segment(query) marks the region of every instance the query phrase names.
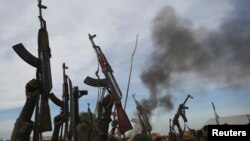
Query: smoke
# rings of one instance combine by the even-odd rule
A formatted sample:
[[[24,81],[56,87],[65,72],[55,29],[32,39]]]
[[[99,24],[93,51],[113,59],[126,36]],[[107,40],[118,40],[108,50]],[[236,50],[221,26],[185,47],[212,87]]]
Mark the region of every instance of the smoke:
[[[193,29],[191,21],[178,17],[173,8],[169,6],[164,7],[157,15],[152,22],[152,38],[155,50],[154,51],[149,58],[151,60],[146,62],[148,67],[141,73],[141,79],[143,83],[150,91],[150,95],[148,99],[142,99],[142,105],[150,115],[153,110],[159,107],[169,111],[173,109],[172,95],[170,93],[169,89],[174,78],[174,74],[192,73],[198,76],[213,82],[219,82],[225,84],[232,84],[234,80],[240,80],[249,77],[250,71],[250,54],[250,20],[249,16],[250,13],[246,5],[250,5],[250,2],[244,1],[236,4],[230,16],[225,19],[216,30],[211,30],[204,28]]]

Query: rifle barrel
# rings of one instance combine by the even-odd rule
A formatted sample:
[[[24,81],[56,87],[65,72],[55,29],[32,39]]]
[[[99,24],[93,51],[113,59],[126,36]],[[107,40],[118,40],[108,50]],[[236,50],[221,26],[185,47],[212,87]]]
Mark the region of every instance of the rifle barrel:
[[[187,103],[188,98],[194,99],[193,98],[189,93],[187,97],[185,100],[182,105],[185,105],[186,101]]]

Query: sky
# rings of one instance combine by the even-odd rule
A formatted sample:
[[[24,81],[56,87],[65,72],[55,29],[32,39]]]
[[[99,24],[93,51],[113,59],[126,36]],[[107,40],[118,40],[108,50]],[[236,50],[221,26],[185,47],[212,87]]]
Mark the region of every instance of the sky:
[[[191,94],[194,98],[188,100],[186,104],[189,108],[186,112],[189,128],[200,129],[208,119],[215,117],[211,102],[214,102],[218,116],[227,116],[243,114],[249,114],[250,102],[249,88],[250,76],[249,60],[250,44],[250,11],[248,7],[250,3],[246,0],[188,0],[125,0],[121,1],[112,0],[106,1],[94,0],[90,1],[82,0],[43,0],[43,4],[49,7],[43,11],[43,16],[46,21],[52,57],[51,62],[51,67],[53,87],[52,91],[61,99],[62,93],[62,65],[64,61],[69,68],[66,72],[71,79],[74,86],[78,86],[82,90],[88,90],[88,95],[81,98],[79,107],[81,111],[87,111],[87,102],[91,103],[91,109],[94,110],[98,90],[83,83],[84,79],[88,76],[95,77],[98,62],[94,51],[88,38],[88,34],[96,34],[95,43],[100,46],[111,66],[123,94],[122,102],[124,103],[128,80],[131,57],[134,48],[137,34],[138,38],[137,49],[134,58],[127,106],[126,111],[130,119],[135,116],[136,107],[131,95],[136,93],[136,99],[142,103],[150,117],[153,131],[162,134],[167,134],[169,127],[169,119],[173,118],[179,104],[185,100],[187,94]],[[0,57],[1,66],[0,73],[0,91],[1,95],[0,102],[0,138],[9,139],[16,120],[20,113],[25,100],[25,84],[35,76],[36,69],[24,62],[13,50],[12,46],[19,43],[23,43],[27,50],[36,56],[37,52],[37,35],[39,27],[37,0],[0,0],[0,44],[1,48]],[[51,114],[52,118],[59,113],[60,109],[50,102]]]

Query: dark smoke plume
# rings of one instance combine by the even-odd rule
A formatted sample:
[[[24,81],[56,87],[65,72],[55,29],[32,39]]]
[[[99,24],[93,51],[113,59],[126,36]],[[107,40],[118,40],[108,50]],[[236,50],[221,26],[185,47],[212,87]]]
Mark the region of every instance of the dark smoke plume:
[[[235,9],[228,15],[232,15],[223,21],[216,31],[210,31],[204,28],[194,29],[191,21],[178,17],[172,7],[168,6],[162,9],[153,20],[152,29],[152,37],[155,49],[155,51],[151,54],[150,59],[147,63],[148,68],[141,74],[141,79],[144,84],[150,91],[150,98],[142,100],[142,105],[149,114],[158,107],[162,107],[169,111],[173,109],[173,104],[171,100],[171,95],[168,89],[171,85],[171,80],[173,80],[173,74],[190,73],[194,73],[198,76],[214,82],[219,81],[226,84],[229,84],[235,80],[240,80],[249,77],[250,71],[250,13],[247,6],[249,6],[250,2],[245,1],[240,3],[235,4]]]

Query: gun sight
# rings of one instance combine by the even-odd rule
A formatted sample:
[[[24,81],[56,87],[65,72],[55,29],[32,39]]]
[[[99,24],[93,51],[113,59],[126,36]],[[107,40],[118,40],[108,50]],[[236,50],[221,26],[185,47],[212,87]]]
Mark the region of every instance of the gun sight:
[[[96,37],[96,34],[92,35],[88,34],[89,36],[90,41],[91,40]]]
[[[64,69],[68,69],[68,68],[64,62],[62,66],[63,68]]]
[[[47,6],[45,6],[39,3],[38,6],[39,8],[43,9],[47,9]]]
[[[193,95],[192,97],[189,93],[188,96],[188,97],[192,99],[193,99]]]

